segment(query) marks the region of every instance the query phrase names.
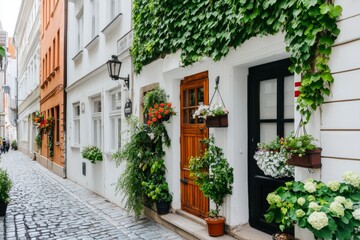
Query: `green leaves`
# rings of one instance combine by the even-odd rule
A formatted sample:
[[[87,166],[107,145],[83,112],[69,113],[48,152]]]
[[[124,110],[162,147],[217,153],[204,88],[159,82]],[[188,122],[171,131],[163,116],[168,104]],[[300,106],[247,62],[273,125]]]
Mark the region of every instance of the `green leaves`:
[[[167,54],[174,53],[181,48],[181,60],[184,66],[190,65],[206,56],[218,61],[228,54],[230,48],[236,48],[252,37],[273,34],[281,30],[285,33],[286,50],[290,52],[293,63],[291,69],[297,73],[307,77],[303,78],[304,85],[301,89],[301,93],[298,99],[298,110],[305,118],[307,123],[312,113],[320,106],[324,100],[323,96],[330,94],[330,85],[333,81],[328,64],[332,46],[340,31],[337,27],[336,20],[341,14],[342,8],[323,0],[293,0],[233,1],[229,0],[223,1],[205,0],[187,1],[169,0],[155,1],[135,0],[133,9],[134,35],[133,45],[131,51],[135,72],[139,73],[144,66]]]
[[[0,60],[2,56],[3,58],[5,55],[5,50],[1,45],[0,47]]]

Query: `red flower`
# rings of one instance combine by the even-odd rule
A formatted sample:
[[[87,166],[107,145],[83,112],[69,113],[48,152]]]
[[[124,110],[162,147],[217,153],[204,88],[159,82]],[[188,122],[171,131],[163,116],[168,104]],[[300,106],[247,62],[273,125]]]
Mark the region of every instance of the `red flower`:
[[[163,107],[165,106],[165,103],[160,103],[160,106]]]
[[[157,104],[155,104],[154,107],[156,109],[160,106]]]
[[[164,108],[159,108],[159,112],[161,113],[164,112]]]
[[[152,122],[156,122],[157,120],[156,116],[155,118],[154,116],[152,119]]]
[[[169,114],[169,110],[166,110],[165,113],[167,116]]]
[[[152,122],[149,120],[148,119],[147,124],[150,126]]]
[[[161,119],[163,117],[161,115],[157,115],[158,119]]]
[[[172,103],[170,102],[166,105],[170,108],[172,105]]]

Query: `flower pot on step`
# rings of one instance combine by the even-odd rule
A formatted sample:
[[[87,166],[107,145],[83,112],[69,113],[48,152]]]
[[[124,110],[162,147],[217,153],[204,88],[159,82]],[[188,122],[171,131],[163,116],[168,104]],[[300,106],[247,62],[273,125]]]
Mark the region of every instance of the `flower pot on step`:
[[[225,223],[225,218],[223,217],[213,218],[209,217],[204,219],[207,223],[208,229],[208,234],[213,237],[221,236],[224,235]]]
[[[5,203],[0,203],[0,216],[2,217],[6,215],[7,205],[9,204]]]
[[[169,202],[161,201],[160,202],[156,202],[157,213],[160,215],[163,215],[169,213],[170,205],[170,203]]]
[[[297,155],[292,156],[287,162],[287,164],[288,164],[300,167],[311,168],[321,168],[321,153],[322,149],[321,148],[317,148],[317,149],[310,151],[309,151],[304,155],[300,157]]]

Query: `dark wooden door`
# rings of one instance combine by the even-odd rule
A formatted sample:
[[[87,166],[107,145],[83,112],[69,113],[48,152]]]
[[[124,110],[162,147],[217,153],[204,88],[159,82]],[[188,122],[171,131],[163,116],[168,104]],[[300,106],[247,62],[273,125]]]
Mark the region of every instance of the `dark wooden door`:
[[[202,154],[204,150],[204,146],[200,142],[200,140],[208,136],[208,130],[205,126],[204,120],[193,116],[193,114],[200,104],[208,105],[208,72],[204,72],[192,76],[186,77],[182,80],[180,89],[181,107],[180,113],[181,117],[181,177],[181,209],[199,217],[203,217],[207,216],[209,205],[209,201],[201,192],[196,184],[191,180],[189,169],[189,158],[192,156],[197,156]]]
[[[249,222],[251,226],[267,233],[273,233],[279,230],[275,224],[269,224],[265,222],[264,215],[269,206],[266,200],[267,194],[273,191],[286,181],[291,180],[290,178],[281,179],[277,179],[264,175],[257,165],[253,157],[257,147],[257,142],[264,142],[268,143],[273,140],[277,136],[284,136],[290,134],[294,128],[294,78],[288,69],[291,63],[289,59],[283,60],[250,68],[248,79],[248,96],[249,100],[248,113],[248,122],[249,126],[248,139],[249,152],[248,159],[249,195],[249,207],[250,213],[249,218]]]

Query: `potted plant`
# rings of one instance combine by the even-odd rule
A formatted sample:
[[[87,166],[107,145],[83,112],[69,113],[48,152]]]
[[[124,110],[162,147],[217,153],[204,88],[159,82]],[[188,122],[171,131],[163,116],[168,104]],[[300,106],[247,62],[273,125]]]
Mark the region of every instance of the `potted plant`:
[[[12,186],[12,182],[6,170],[0,168],[0,216],[5,216],[6,212],[7,206],[10,200],[9,195],[10,190]]]
[[[90,146],[85,146],[81,152],[83,158],[90,160],[90,162],[94,164],[99,161],[102,161],[103,159],[102,153],[100,149],[96,146],[92,145],[94,146],[88,145]]]
[[[11,144],[11,148],[14,150],[17,150],[18,148],[17,141],[15,140],[13,140]]]
[[[172,115],[176,115],[176,114],[171,102],[163,102],[159,103],[155,103],[152,108],[151,106],[148,111],[148,119],[147,124],[150,126],[154,124],[159,123],[166,121],[168,121]]]
[[[219,103],[215,104],[207,105],[200,105],[193,115],[193,118],[198,117],[198,118],[202,118],[205,120],[207,128],[208,127],[227,127],[228,125],[228,115],[229,113],[227,109],[223,104]]]
[[[317,148],[313,143],[315,140],[313,136],[309,134],[305,134],[300,136],[293,136],[291,135],[286,137],[284,141],[283,146],[289,154],[289,158],[287,162],[288,164],[301,167],[312,168],[321,168],[321,148]]]
[[[316,239],[342,239],[346,240],[355,239],[359,239],[360,235],[358,229],[360,226],[360,178],[359,174],[352,171],[347,171],[343,176],[343,182],[335,181],[330,181],[326,184],[320,181],[309,179],[305,182],[293,181],[288,182],[271,193],[267,196],[267,200],[270,206],[265,216],[266,222],[277,222],[281,231],[291,227],[296,224],[301,228],[305,228],[311,231]]]
[[[232,193],[233,175],[233,168],[229,164],[224,156],[222,149],[216,146],[214,142],[214,138],[213,136],[208,139],[201,140],[203,143],[207,145],[207,149],[202,156],[191,157],[189,165],[190,171],[190,175],[194,178],[194,182],[199,185],[201,192],[208,198],[215,203],[215,209],[210,210],[208,216],[205,220],[208,225],[209,236],[220,236],[224,234],[225,217],[220,216],[220,207],[223,204],[225,196]]]

